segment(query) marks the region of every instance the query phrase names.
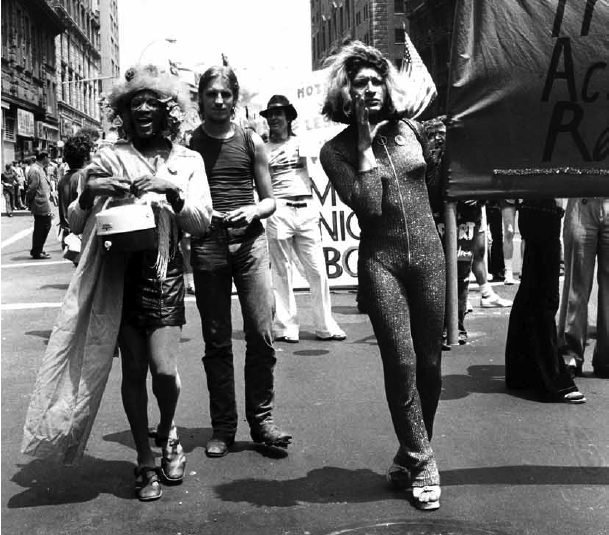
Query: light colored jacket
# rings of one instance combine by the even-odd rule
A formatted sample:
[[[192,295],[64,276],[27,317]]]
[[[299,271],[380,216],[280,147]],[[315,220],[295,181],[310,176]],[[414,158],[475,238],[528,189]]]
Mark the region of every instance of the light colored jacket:
[[[98,196],[91,210],[82,210],[77,199],[68,207],[71,232],[83,234],[81,256],[69,286],[43,358],[25,422],[22,452],[40,457],[58,459],[68,464],[81,460],[105,389],[115,353],[122,315],[125,256],[119,253],[107,254],[96,234],[96,214],[102,210],[106,197]],[[119,143],[112,147],[104,148],[96,154],[87,169],[99,170],[133,180],[145,174],[157,173],[173,181],[185,191],[186,202],[176,218],[179,226],[194,235],[204,234],[211,220],[212,204],[203,161],[199,154],[175,144],[166,163],[155,171],[141,155],[128,143]]]

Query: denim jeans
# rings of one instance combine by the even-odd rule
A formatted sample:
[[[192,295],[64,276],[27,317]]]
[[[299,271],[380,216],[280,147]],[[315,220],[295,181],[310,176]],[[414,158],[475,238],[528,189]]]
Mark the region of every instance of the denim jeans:
[[[597,339],[592,362],[593,368],[600,372],[609,373],[609,219],[604,213],[602,198],[570,198],[567,205],[563,232],[564,244],[565,276],[559,318],[559,341],[565,361],[573,359],[579,363],[583,363],[587,337],[588,317],[588,304],[592,288],[595,265],[597,261],[598,298]]]
[[[51,228],[53,215],[49,214],[47,215],[34,215],[34,227],[32,237],[32,247],[30,253],[31,256],[35,257],[39,255],[43,252],[43,248]]]
[[[201,317],[205,351],[203,359],[210,399],[210,413],[213,430],[216,435],[235,436],[238,420],[235,393],[232,340],[231,300],[232,283],[234,282],[242,310],[246,348],[244,369],[246,418],[252,430],[264,422],[271,422],[274,396],[274,368],[276,360],[272,339],[273,298],[268,250],[264,232],[250,236],[243,237],[241,241],[231,240],[231,230],[212,226],[203,239],[192,239],[191,251],[197,304]]]

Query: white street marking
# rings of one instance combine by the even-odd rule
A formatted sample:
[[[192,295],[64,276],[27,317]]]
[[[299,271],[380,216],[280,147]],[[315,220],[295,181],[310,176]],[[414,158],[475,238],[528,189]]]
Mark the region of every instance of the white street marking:
[[[29,228],[19,232],[1,243],[0,245],[0,249],[12,244],[13,243],[25,237],[33,232],[33,228]]]

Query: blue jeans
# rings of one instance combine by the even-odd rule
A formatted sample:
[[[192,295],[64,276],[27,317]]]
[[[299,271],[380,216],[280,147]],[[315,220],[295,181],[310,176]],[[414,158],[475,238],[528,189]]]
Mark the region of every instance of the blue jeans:
[[[204,239],[192,239],[191,255],[197,303],[201,318],[205,350],[203,359],[210,399],[210,414],[214,435],[235,436],[238,421],[235,394],[232,342],[231,301],[232,282],[234,282],[242,310],[246,348],[244,369],[246,417],[251,428],[255,429],[263,423],[272,421],[272,412],[274,396],[274,368],[276,360],[272,339],[273,298],[270,267],[266,238],[264,232],[245,237],[240,241],[231,240],[230,230],[211,227]]]

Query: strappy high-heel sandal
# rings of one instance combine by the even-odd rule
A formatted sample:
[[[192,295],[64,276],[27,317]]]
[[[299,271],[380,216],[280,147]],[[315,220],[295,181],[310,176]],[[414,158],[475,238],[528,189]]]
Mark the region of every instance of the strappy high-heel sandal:
[[[153,501],[159,499],[162,495],[162,490],[158,476],[156,467],[146,466],[139,466],[135,468],[134,473],[136,477],[135,487],[136,495],[140,501]]]

